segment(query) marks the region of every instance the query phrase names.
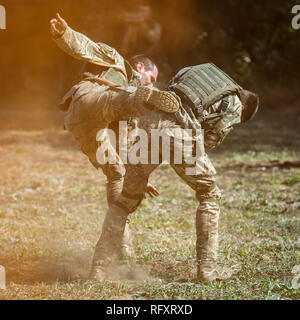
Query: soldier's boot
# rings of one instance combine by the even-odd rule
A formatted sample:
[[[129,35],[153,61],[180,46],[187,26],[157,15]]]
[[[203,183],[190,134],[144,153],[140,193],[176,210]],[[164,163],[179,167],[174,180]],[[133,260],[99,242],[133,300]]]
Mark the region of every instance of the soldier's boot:
[[[107,196],[108,206],[111,206],[118,198],[122,191],[123,179],[119,173],[118,171],[122,169],[116,168],[119,170],[112,170],[115,169],[114,165],[110,165],[111,171],[113,171],[114,177],[115,175],[115,179],[110,179],[107,184]],[[121,250],[119,254],[119,258],[120,260],[124,259],[135,260],[136,256],[133,248],[132,241],[131,233],[129,225],[130,220],[128,215],[126,220]],[[123,175],[124,176],[125,174],[125,169]],[[117,173],[115,172],[114,171],[117,171]]]
[[[129,225],[129,219],[127,219],[124,231],[122,245],[121,258],[126,259],[133,261],[136,259],[136,256],[133,248],[132,239],[131,233]]]
[[[162,91],[154,88],[146,87],[140,87],[136,90],[135,95],[136,103],[141,104],[146,104],[146,106],[154,107],[162,111],[170,113],[174,113],[178,111],[179,107],[179,103],[175,97],[170,93],[166,91]]]
[[[122,245],[122,239],[124,232],[128,212],[118,207],[119,206],[112,205],[108,210],[107,214],[104,221],[100,238],[96,246],[91,269],[90,275],[90,279],[98,281],[102,281],[107,279],[108,272],[111,266],[116,262],[119,257]]]
[[[198,280],[203,281],[225,280],[230,278],[232,274],[230,270],[226,268],[221,267],[217,264],[218,252],[218,230],[219,208],[214,202],[203,202],[199,207],[197,211],[196,222],[197,239],[196,246],[198,268],[197,272],[197,276]]]

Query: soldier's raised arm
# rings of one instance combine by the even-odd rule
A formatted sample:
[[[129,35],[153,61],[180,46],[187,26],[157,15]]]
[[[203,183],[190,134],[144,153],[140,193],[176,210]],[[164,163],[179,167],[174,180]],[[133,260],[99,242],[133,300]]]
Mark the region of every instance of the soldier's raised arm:
[[[121,71],[126,76],[124,60],[116,50],[107,45],[103,43],[96,43],[94,42],[84,35],[71,29],[63,18],[57,13],[56,18],[50,20],[50,32],[53,39],[60,48],[65,52],[75,58],[92,63],[98,65],[106,67],[112,67],[116,69]]]

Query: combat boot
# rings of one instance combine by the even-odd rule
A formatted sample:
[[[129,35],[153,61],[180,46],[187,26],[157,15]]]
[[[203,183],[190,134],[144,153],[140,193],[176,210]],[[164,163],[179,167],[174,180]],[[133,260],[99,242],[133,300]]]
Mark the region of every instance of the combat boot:
[[[127,216],[122,242],[122,246],[119,254],[119,258],[120,260],[124,259],[135,260],[136,258],[133,247],[131,234],[129,226],[130,219]],[[123,180],[117,176],[118,179],[112,179],[108,181],[107,186],[107,198],[109,208],[116,200],[117,200],[119,195],[120,195],[122,190]],[[109,166],[114,169],[114,166]],[[123,174],[124,176],[125,174],[125,169]],[[119,168],[116,169],[120,170]]]
[[[135,260],[136,258],[136,256],[133,247],[131,233],[129,226],[129,220],[127,219],[125,227],[124,232],[122,243],[121,259]]]
[[[219,266],[214,262],[204,261],[203,261],[198,264],[197,279],[204,282],[206,281],[223,280],[227,280],[231,278],[232,274],[231,270],[227,268]]]
[[[138,104],[143,104],[149,107],[154,107],[162,111],[170,113],[174,113],[178,111],[179,107],[179,103],[175,97],[170,93],[166,91],[163,91],[156,89],[148,87],[144,87],[142,86],[137,89],[135,93],[135,97],[137,105]]]
[[[102,281],[107,279],[107,271],[113,267],[113,264],[117,262],[121,251],[122,243],[122,239],[124,232],[127,217],[128,213],[124,210],[117,206],[113,205],[109,208],[103,224],[102,231],[100,238],[96,246],[93,259],[92,266],[90,274],[90,279],[98,281]]]
[[[203,281],[225,280],[231,278],[231,273],[229,269],[223,268],[217,265],[218,251],[218,230],[219,208],[217,204],[213,202],[207,202],[200,205],[197,211],[196,221],[197,241],[196,245],[197,259],[197,276],[198,280]]]
[[[107,269],[110,263],[111,262],[104,263],[104,261],[101,263],[99,260],[98,263],[94,261],[90,272],[89,279],[100,282],[106,280],[107,278]]]

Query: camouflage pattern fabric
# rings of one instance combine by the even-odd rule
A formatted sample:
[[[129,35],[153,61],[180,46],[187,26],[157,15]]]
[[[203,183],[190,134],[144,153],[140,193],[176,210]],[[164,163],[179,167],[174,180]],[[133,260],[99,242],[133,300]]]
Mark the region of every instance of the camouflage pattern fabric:
[[[79,143],[83,152],[88,156],[92,164],[98,169],[99,165],[96,160],[96,151],[98,147],[96,140],[96,135],[99,130],[105,128],[114,120],[128,119],[131,116],[129,110],[125,106],[122,114],[123,103],[130,100],[128,94],[134,92],[135,88],[139,85],[140,74],[128,67],[122,56],[113,48],[101,42],[97,43],[80,33],[75,31],[68,26],[63,35],[59,38],[54,40],[59,47],[66,53],[75,58],[102,67],[102,74],[94,75],[99,81],[82,81],[70,89],[64,97],[60,106],[62,110],[66,111],[65,120],[65,127],[75,138]],[[122,177],[124,172],[121,161],[117,155],[117,162],[121,167],[119,169],[118,165],[110,166],[102,166],[103,171],[111,182],[113,177]],[[127,84],[125,88],[117,90],[114,85],[110,86],[107,81],[107,75],[109,73],[118,74],[123,80]],[[131,82],[134,87],[127,87]],[[133,73],[128,75],[128,70]],[[122,135],[128,136],[127,132]],[[101,86],[101,79],[103,82]]]
[[[87,155],[94,166],[99,167],[95,157],[98,144],[95,140],[96,135],[99,130],[106,127],[113,121],[141,116],[143,112],[136,107],[134,101],[134,94],[135,88],[130,87],[123,89],[110,86],[105,82],[83,81],[71,89],[64,98],[63,105],[66,112],[65,121],[65,127],[75,138],[80,144],[83,152]],[[96,272],[104,270],[114,259],[118,257],[122,247],[122,240],[126,226],[128,214],[136,209],[142,200],[150,173],[159,165],[128,165],[127,171],[119,158],[116,165],[106,165],[101,168],[108,178],[108,201],[110,205],[104,222],[101,236],[97,244],[93,260],[92,277],[99,279]],[[216,266],[217,257],[219,208],[218,204],[221,194],[216,184],[216,172],[207,155],[204,155],[201,170],[195,175],[186,175],[185,169],[191,165],[185,161],[181,164],[171,163],[172,169],[190,186],[194,189],[199,203],[196,216],[197,241],[196,246],[199,278],[212,280],[217,278],[220,273]],[[124,80],[139,85],[139,75],[135,71],[130,77],[127,73],[124,59],[120,56],[116,50],[102,43],[95,43],[83,35],[68,27],[63,36],[56,40],[57,45],[71,56],[100,66],[106,69],[111,68],[117,71]],[[230,130],[232,126],[240,121],[241,111],[241,105],[236,96],[232,96],[227,117],[209,117],[218,111],[218,101],[207,110],[203,125],[206,124],[205,139],[205,150],[210,149],[221,143]],[[156,111],[146,117],[142,117],[138,126],[147,130],[153,128],[164,128],[201,129],[201,125],[196,117],[182,106],[176,114],[167,114]],[[125,169],[126,173],[122,192],[120,195]],[[172,144],[172,148],[176,148],[176,144]],[[101,75],[97,76],[101,81]],[[180,98],[176,97],[180,103]]]
[[[77,59],[94,64],[107,70],[111,68],[118,72],[121,77],[130,85],[134,86],[139,84],[140,74],[131,68],[121,55],[113,48],[104,43],[97,43],[93,41],[84,35],[74,30],[69,27],[67,28],[63,35],[59,38],[54,40],[59,47],[65,52],[69,55]],[[101,79],[101,75],[96,75],[100,77]]]
[[[160,164],[144,164],[132,165],[128,164],[125,177],[122,194],[114,204],[110,207],[106,217],[106,222],[103,226],[102,233],[95,251],[93,270],[99,268],[102,270],[108,266],[112,258],[116,256],[119,249],[122,243],[122,232],[124,232],[125,225],[128,214],[136,210],[142,199],[148,182],[149,176]],[[216,184],[215,169],[206,154],[202,164],[202,171],[195,175],[186,175],[186,168],[193,166],[186,161],[181,164],[170,163],[172,167],[175,171],[189,186],[195,190],[196,196],[199,202],[199,206],[197,212],[197,216],[204,214],[214,217],[216,222],[218,220],[219,208],[217,202],[221,195],[220,191]],[[197,254],[199,261],[205,261],[204,256],[214,257],[217,250],[217,237],[218,233],[217,226],[206,220],[197,224],[197,235],[203,235],[209,233],[210,241],[203,244],[205,238],[197,237]],[[166,115],[154,112],[148,117],[142,118],[139,127],[144,124],[148,131],[150,129],[145,124],[150,122],[155,119],[153,127],[174,128],[180,128],[174,118],[171,122],[171,116],[166,117]],[[173,154],[176,144],[171,142],[171,154]]]
[[[230,95],[227,97],[228,101],[228,106],[225,112],[219,111],[219,107],[223,100],[221,100],[210,106],[202,113],[204,118],[201,125],[204,130],[204,142],[206,151],[210,150],[214,148],[222,142],[233,128],[233,126],[241,122],[242,107],[242,103],[237,95]]]
[[[106,188],[107,196],[107,202],[109,207],[118,199],[121,194],[123,188],[123,184],[125,172],[125,168],[123,173],[122,171],[122,176],[108,177]],[[132,238],[130,229],[129,224],[130,220],[127,216],[126,222],[123,233],[122,237],[122,243],[119,249],[120,251],[116,253],[116,256],[121,259],[122,258],[135,259],[135,254],[133,249]],[[123,166],[118,166],[114,169],[110,169],[109,172],[114,173],[120,169],[125,167]]]
[[[100,130],[108,127],[110,123],[119,120],[126,120],[131,117],[138,117],[149,111],[141,105],[137,105],[135,97],[135,87],[129,87],[125,89],[119,88],[113,88],[88,81],[82,81],[77,86],[76,91],[72,93],[71,101],[65,115],[64,121],[65,127],[74,137],[79,143],[84,154],[86,154],[93,165],[98,169],[99,165],[96,160],[96,152],[99,145],[96,140],[97,132]],[[109,175],[104,167],[104,174]],[[118,159],[117,163],[122,163],[116,154]]]
[[[99,165],[96,159],[96,154],[99,144],[96,140],[96,136],[98,131],[105,128],[115,120],[128,119],[132,116],[137,116],[142,115],[138,112],[131,113],[132,108],[126,108],[127,105],[133,107],[133,100],[132,95],[140,84],[141,75],[132,68],[115,49],[101,42],[95,43],[84,35],[67,27],[65,33],[59,38],[55,40],[56,44],[65,52],[76,59],[82,60],[98,67],[93,69],[101,72],[98,74],[89,74],[84,77],[85,80],[74,86],[69,91],[64,97],[59,107],[66,112],[65,119],[65,127],[74,137],[78,141],[82,151],[87,155],[91,163],[97,168],[101,168],[107,179],[107,194],[108,206],[112,203],[120,193],[122,189],[124,173],[126,169],[120,158],[110,143],[106,141],[111,154],[115,154],[116,160],[116,164],[111,164]],[[132,249],[129,227],[127,220],[123,240],[123,254],[134,258],[134,253]],[[117,146],[118,144],[118,138],[127,139],[128,132],[121,132],[117,137]]]
[[[79,143],[83,153],[87,155],[91,163],[97,168],[101,168],[107,179],[107,198],[109,206],[118,196],[122,191],[124,175],[126,171],[126,167],[117,152],[108,139],[101,142],[106,144],[106,148],[110,154],[115,156],[116,160],[114,164],[108,163],[101,165],[97,162],[96,156],[98,147],[101,143],[96,141],[96,137],[99,130],[106,128],[112,123],[118,120],[124,120],[141,116],[145,113],[149,113],[148,109],[144,108],[136,98],[135,95],[136,88],[132,87],[128,87],[125,89],[102,86],[97,83],[86,81],[82,81],[78,86],[77,90],[72,93],[72,99],[64,119],[65,127]],[[117,256],[125,256],[129,258],[134,258],[134,253],[132,247],[132,243],[129,227],[129,223],[127,220],[122,245],[119,247]],[[119,133],[118,138],[127,139],[127,131]]]
[[[201,163],[200,170],[194,175],[186,175],[186,169],[192,166],[187,159],[183,158],[183,164],[176,164],[171,160],[170,165],[179,176],[182,179],[195,191],[196,198],[199,203],[196,213],[196,231],[197,239],[196,244],[198,275],[199,280],[207,280],[224,279],[229,277],[231,274],[217,265],[218,249],[218,223],[220,211],[218,201],[221,197],[221,193],[216,184],[216,170],[206,154],[205,154]],[[96,271],[98,265],[103,272],[103,265],[109,265],[107,258],[113,256],[121,245],[122,237],[124,230],[127,216],[136,210],[143,198],[144,193],[150,175],[160,164],[144,164],[132,165],[128,164],[125,176],[122,193],[119,197],[109,209],[106,222],[103,226],[102,234],[96,248],[92,270]],[[185,109],[181,108],[175,115],[168,115],[154,111],[146,117],[142,117],[138,122],[138,126],[146,130],[150,133],[151,129],[175,129],[186,128],[199,129],[200,125]],[[229,104],[228,123],[227,127],[222,125],[211,127],[211,135],[219,137],[220,133],[218,128],[222,128],[222,134],[228,134],[224,127],[228,129],[234,124],[240,122],[241,116],[241,103],[236,96],[229,96]],[[207,145],[211,148],[215,147],[221,140],[211,139]],[[176,144],[171,138],[170,153],[174,155],[174,148],[176,148]],[[211,107],[211,112],[215,112],[219,106],[218,103]],[[115,243],[115,247],[111,247],[111,243]],[[163,156],[159,160],[164,161]],[[106,277],[103,273],[101,277]]]

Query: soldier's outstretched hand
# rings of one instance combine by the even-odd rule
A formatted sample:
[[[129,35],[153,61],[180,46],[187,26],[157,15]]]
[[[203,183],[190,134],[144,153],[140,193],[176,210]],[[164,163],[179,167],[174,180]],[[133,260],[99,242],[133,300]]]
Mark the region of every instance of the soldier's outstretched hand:
[[[57,13],[56,16],[56,18],[50,20],[50,32],[53,38],[58,38],[62,36],[66,30],[68,26],[65,20],[60,17],[59,13]]]
[[[145,191],[153,198],[160,195],[160,193],[158,189],[154,186],[152,184],[148,183],[148,184]]]

